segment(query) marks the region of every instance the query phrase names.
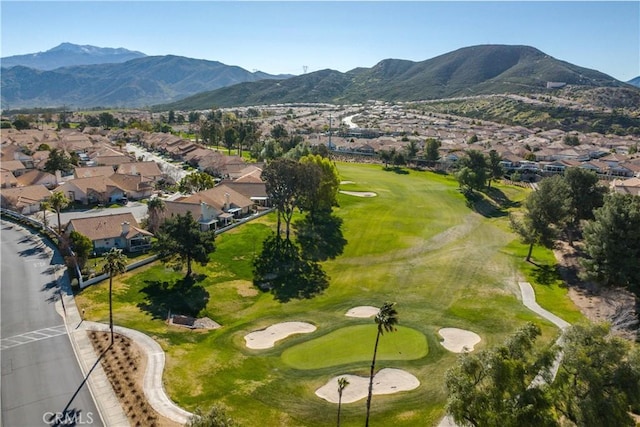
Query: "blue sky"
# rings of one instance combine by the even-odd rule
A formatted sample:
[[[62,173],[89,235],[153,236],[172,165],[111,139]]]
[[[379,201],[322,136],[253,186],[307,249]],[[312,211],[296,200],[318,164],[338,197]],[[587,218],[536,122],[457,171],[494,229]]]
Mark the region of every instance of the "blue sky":
[[[270,73],[302,74],[305,66],[308,72],[329,68],[344,72],[357,67],[371,67],[381,60],[391,58],[421,61],[464,47],[481,44],[504,44],[533,46],[558,59],[603,72],[625,82],[640,75],[640,1],[607,2],[585,1],[471,2],[400,1],[321,1],[252,2],[236,1],[67,1],[9,1],[1,0],[1,57],[45,51],[63,42],[109,47],[123,47],[150,55],[172,54],[215,61]]]

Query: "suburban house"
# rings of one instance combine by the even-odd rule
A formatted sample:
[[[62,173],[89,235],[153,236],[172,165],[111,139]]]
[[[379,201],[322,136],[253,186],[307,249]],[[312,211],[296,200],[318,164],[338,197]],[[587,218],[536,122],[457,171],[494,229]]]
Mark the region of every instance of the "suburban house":
[[[0,203],[3,208],[9,209],[24,214],[30,214],[40,211],[40,203],[51,196],[51,192],[43,185],[34,185],[29,186],[0,189]]]
[[[49,189],[55,188],[58,184],[57,177],[53,174],[46,172],[34,169],[33,169],[16,178],[19,186],[43,185]]]
[[[119,165],[115,173],[126,175],[137,175],[149,180],[156,182],[162,178],[162,172],[159,167],[157,163],[153,161],[146,161],[142,162],[138,162],[124,163]]]
[[[611,182],[610,186],[611,190],[621,194],[631,194],[636,196],[640,196],[640,178],[634,177],[626,180],[620,179],[616,179]]]
[[[110,176],[109,180],[125,192],[125,196],[129,199],[137,200],[150,197],[153,193],[154,187],[154,183],[145,177],[138,175],[128,175],[117,173]]]
[[[11,188],[16,187],[18,186],[18,182],[16,178],[13,174],[13,173],[9,171],[1,170],[0,173],[0,188]]]
[[[67,181],[55,189],[55,191],[60,191],[64,193],[70,201],[80,203],[86,205],[92,203],[110,203],[118,201],[126,197],[125,191],[119,187],[107,177],[103,176],[83,178],[72,179]]]
[[[0,165],[1,169],[4,171],[8,171],[12,172],[15,177],[17,177],[27,172],[28,170],[26,166],[22,162],[18,160],[3,160]]]
[[[74,170],[74,178],[86,178],[102,176],[107,177],[111,176],[114,172],[113,167],[111,166],[95,166],[91,167],[76,167]]]
[[[219,185],[213,188],[171,201],[165,201],[165,210],[163,213],[164,220],[175,215],[185,215],[188,210],[200,225],[201,231],[214,229],[228,225],[235,219],[241,218],[251,213],[254,203],[251,199],[234,190],[226,185]]]
[[[116,214],[74,219],[70,220],[66,228],[65,233],[68,237],[73,230],[87,237],[93,242],[94,248],[94,253],[99,254],[108,251],[112,248],[119,248],[126,252],[139,252],[151,249],[151,238],[153,234],[141,228],[132,213],[123,213],[121,214]]]

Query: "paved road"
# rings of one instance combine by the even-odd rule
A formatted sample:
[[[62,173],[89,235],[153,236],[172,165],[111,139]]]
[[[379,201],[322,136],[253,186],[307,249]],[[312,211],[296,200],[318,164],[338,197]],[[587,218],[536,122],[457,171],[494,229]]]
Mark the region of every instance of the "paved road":
[[[56,312],[54,303],[58,298],[58,288],[55,278],[55,266],[63,262],[59,254],[52,258],[52,252],[33,235],[8,222],[0,221],[1,261],[1,317],[0,326],[1,346],[1,419],[3,427],[55,425],[56,414],[59,420],[74,421],[76,425],[102,426],[99,414],[85,383],[66,331],[62,317]],[[57,425],[66,425],[60,421]]]

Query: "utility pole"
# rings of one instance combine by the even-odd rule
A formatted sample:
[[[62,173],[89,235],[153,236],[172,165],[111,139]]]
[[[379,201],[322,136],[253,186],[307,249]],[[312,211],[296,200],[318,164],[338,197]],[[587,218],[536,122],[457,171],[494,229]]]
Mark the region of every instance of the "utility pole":
[[[332,116],[330,113],[329,120],[329,132],[328,147],[331,151],[333,149],[332,144]]]

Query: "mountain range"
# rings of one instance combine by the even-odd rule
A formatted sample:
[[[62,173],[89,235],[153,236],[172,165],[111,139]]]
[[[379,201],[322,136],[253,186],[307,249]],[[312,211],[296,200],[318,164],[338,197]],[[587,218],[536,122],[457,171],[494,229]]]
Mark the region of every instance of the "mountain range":
[[[129,60],[146,56],[144,53],[128,50],[124,48],[104,48],[88,45],[78,45],[70,43],[63,43],[55,47],[44,52],[4,57],[0,59],[2,67],[7,68],[19,65],[40,70],[52,70],[58,68],[67,66],[84,65],[125,62]]]
[[[98,107],[141,107],[159,104],[153,109],[208,109],[214,106],[222,107],[301,102],[357,103],[372,99],[388,101],[412,101],[484,94],[536,92],[546,91],[548,81],[589,88],[616,87],[637,92],[637,88],[598,71],[581,67],[554,58],[532,47],[508,45],[481,45],[463,48],[420,62],[397,59],[384,59],[371,68],[356,68],[345,73],[328,69],[297,76],[269,74],[249,71],[217,62],[174,56],[142,56],[122,62],[67,66],[50,70],[40,70],[22,65],[5,68],[7,58],[2,58],[2,109],[13,108],[63,106],[79,108]],[[96,60],[119,53],[145,54],[115,49],[106,52],[94,47],[64,44],[51,51],[82,51],[88,54],[97,49]]]

